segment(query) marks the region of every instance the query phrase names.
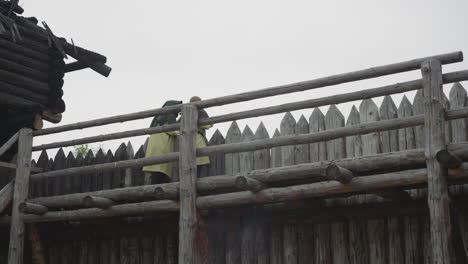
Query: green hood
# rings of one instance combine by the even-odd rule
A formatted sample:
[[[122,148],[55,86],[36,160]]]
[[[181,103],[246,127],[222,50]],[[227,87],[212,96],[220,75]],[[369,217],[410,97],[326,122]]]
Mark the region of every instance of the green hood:
[[[156,115],[153,119],[151,123],[150,127],[161,126],[167,124],[171,124],[176,123],[177,115],[178,114],[163,114],[161,115]],[[182,101],[173,100],[169,100],[162,106],[164,107],[171,106],[179,104],[182,104]]]

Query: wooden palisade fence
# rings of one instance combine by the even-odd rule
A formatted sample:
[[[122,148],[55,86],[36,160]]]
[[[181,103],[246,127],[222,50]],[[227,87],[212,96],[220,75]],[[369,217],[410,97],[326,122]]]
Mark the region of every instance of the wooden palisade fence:
[[[3,164],[9,167],[17,167],[10,177],[1,176],[0,208],[3,212],[12,203],[11,216],[2,216],[0,223],[11,225],[10,240],[1,242],[9,246],[8,263],[23,263],[25,238],[27,233],[43,244],[32,243],[33,255],[42,250],[49,263],[465,263],[468,250],[468,221],[464,212],[468,162],[467,125],[468,110],[466,90],[457,82],[468,80],[468,71],[441,74],[441,65],[462,61],[462,53],[456,52],[348,73],[315,80],[154,110],[84,122],[36,131],[24,129],[2,148],[0,153],[19,138],[19,156],[17,164]],[[422,79],[372,89],[212,117],[198,120],[196,110],[227,104],[312,89],[418,69],[422,69]],[[131,144],[122,144],[114,153],[101,151],[76,156],[59,151],[53,160],[47,156],[46,149],[145,135],[181,129],[178,152],[156,157],[144,158],[144,146],[134,150]],[[182,110],[182,123],[110,134],[37,146],[32,146],[32,137],[144,118]],[[142,166],[175,161],[176,182],[156,185],[146,184],[141,170]],[[262,123],[254,132],[247,125],[242,132],[235,120],[286,112],[279,127],[271,137]],[[225,137],[217,131],[206,148],[195,149],[194,137],[197,125],[213,124],[234,121]],[[195,164],[196,156],[210,155],[211,161],[207,175],[197,175]],[[346,119],[334,104],[362,100],[358,108],[354,106]],[[390,95],[418,90],[412,105],[405,96],[397,108]],[[302,115],[297,121],[288,111],[313,109],[309,119]],[[208,231],[208,251],[202,246],[204,225]],[[37,162],[30,163],[31,151],[43,151]],[[442,84],[454,83],[448,98],[443,93]],[[379,108],[371,98],[385,96]],[[331,105],[325,115],[317,107]],[[6,252],[0,252],[1,262],[6,262]]]

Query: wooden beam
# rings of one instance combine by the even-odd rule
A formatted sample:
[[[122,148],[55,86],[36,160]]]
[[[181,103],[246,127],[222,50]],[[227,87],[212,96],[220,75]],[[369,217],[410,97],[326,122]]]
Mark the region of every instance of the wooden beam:
[[[451,225],[450,206],[447,183],[447,168],[440,164],[436,159],[436,153],[445,148],[445,119],[443,102],[442,75],[441,65],[440,61],[434,60],[427,60],[421,64],[421,69],[423,78],[425,122],[425,126],[424,130],[425,136],[425,153],[427,161],[428,193],[428,201],[430,217],[431,243],[433,263],[455,263],[452,258],[451,250],[452,236],[451,232],[452,228]]]
[[[273,96],[303,91],[344,83],[372,78],[392,74],[418,69],[421,63],[429,58],[437,58],[445,64],[463,61],[463,52],[456,52],[452,53],[444,54],[376,67],[358,71],[335,75],[331,76],[303,82],[280,86],[227,96],[191,103],[201,109],[257,99]],[[56,133],[73,130],[122,122],[151,117],[160,114],[177,112],[182,107],[180,106],[162,108],[129,114],[98,119],[82,122],[36,131],[34,136]]]
[[[179,148],[181,153],[179,162],[180,174],[180,205],[179,240],[179,263],[194,263],[197,256],[197,248],[196,237],[198,221],[198,217],[196,203],[197,196],[196,185],[197,176],[196,153],[196,141],[198,117],[198,109],[194,106],[188,105],[182,107],[182,111],[181,132]]]
[[[16,169],[17,167],[17,165],[12,163],[2,162],[0,160],[0,167],[2,167],[10,169]],[[35,167],[31,167],[31,173],[39,173],[43,172],[43,169],[41,168]]]
[[[266,188],[267,187],[263,182],[244,176],[237,176],[235,179],[235,185],[238,189],[243,190],[252,191],[250,192],[256,193]]]
[[[107,198],[88,195],[87,196],[83,198],[83,204],[85,207],[92,208],[97,208],[106,209],[116,204],[115,203],[115,202]]]
[[[347,184],[351,182],[355,176],[355,174],[351,171],[345,168],[340,167],[334,163],[331,163],[326,169],[325,173],[328,179],[340,182],[344,184]]]
[[[229,175],[212,176],[197,179],[197,190],[200,192],[208,192],[219,189],[227,189],[235,187],[235,178],[238,176],[245,176],[268,184],[278,182],[299,180],[322,181],[326,179],[323,174],[325,170],[331,162],[327,161],[273,168],[262,169],[239,173],[233,176]],[[42,197],[31,199],[30,202],[42,204],[50,208],[61,208],[80,207],[82,204],[82,199],[87,195],[103,197],[116,201],[139,201],[149,199],[165,199],[178,200],[179,196],[179,182],[162,184],[139,186],[106,190],[84,193],[80,193],[46,197]],[[337,165],[356,172],[363,175],[368,175],[377,172],[391,169],[396,170],[402,170],[416,168],[421,168],[425,166],[425,158],[423,150],[414,149],[398,152],[384,153],[372,156],[362,156],[354,158],[350,158],[334,161]],[[455,150],[457,154],[468,153],[468,143],[462,147],[455,145],[457,149]]]
[[[13,199],[13,193],[14,183],[12,180],[11,182],[4,186],[0,191],[0,214],[2,214],[5,209],[10,205]]]
[[[23,262],[24,239],[25,235],[25,226],[21,219],[21,214],[19,210],[19,204],[27,199],[29,189],[29,184],[32,150],[31,152],[33,138],[31,129],[27,128],[24,128],[19,131],[19,142],[17,164],[19,164],[16,172],[14,188],[11,223],[10,232],[9,252],[8,263],[11,264],[22,264]]]
[[[165,200],[156,201],[116,205],[104,210],[99,208],[92,208],[64,211],[50,211],[41,216],[34,215],[30,214],[22,216],[22,220],[26,223],[41,222],[49,222],[70,221],[90,219],[95,219],[126,216],[138,216],[155,214],[163,212],[177,212],[179,209],[179,203],[177,202]]]
[[[385,199],[396,201],[408,201],[412,200],[412,199],[411,195],[407,192],[403,190],[395,188],[393,189],[387,189],[370,192],[371,193],[379,196]]]
[[[217,116],[209,118],[199,119],[199,125],[210,124],[245,118],[254,117],[279,113],[307,108],[311,108],[326,105],[333,103],[341,103],[381,96],[405,92],[422,88],[422,80],[416,80],[407,82],[361,91],[321,98],[297,102],[270,107],[246,111],[233,114]],[[149,135],[157,133],[172,131],[180,129],[180,124],[172,124],[159,127],[140,129],[101,135],[72,140],[51,143],[32,147],[34,151],[50,149],[92,143],[144,135]],[[444,74],[444,83],[451,83],[463,80],[468,80],[468,71],[463,71]]]
[[[1,156],[15,144],[19,137],[19,133],[17,132],[6,142],[0,147],[0,156]]]
[[[38,204],[31,203],[25,202],[23,202],[19,204],[19,211],[24,214],[45,215],[44,214],[48,212],[48,208],[42,205]]]
[[[417,170],[411,170],[356,178],[349,184],[343,184],[333,181],[306,184],[286,187],[272,188],[266,189],[254,194],[250,192],[238,192],[204,196],[197,198],[197,205],[199,209],[216,208],[224,208],[248,204],[254,204],[278,202],[290,200],[297,200],[315,197],[332,196],[343,194],[349,194],[361,192],[370,192],[374,190],[379,190],[389,188],[411,186],[426,183],[427,179],[427,173],[426,169],[421,169]],[[453,175],[459,177],[466,179],[466,173],[462,175]]]
[[[449,169],[457,169],[461,167],[463,163],[462,159],[460,158],[455,154],[445,149],[442,149],[436,153],[436,157],[437,161],[441,163],[446,167]]]

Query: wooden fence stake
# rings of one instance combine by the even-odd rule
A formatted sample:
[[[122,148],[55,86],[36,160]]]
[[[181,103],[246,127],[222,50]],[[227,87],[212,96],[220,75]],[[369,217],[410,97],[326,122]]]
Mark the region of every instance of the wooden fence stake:
[[[422,63],[421,68],[423,78],[425,121],[425,151],[428,175],[428,201],[430,220],[430,227],[433,262],[438,264],[447,263],[455,263],[451,258],[450,249],[452,240],[451,227],[450,205],[448,193],[447,180],[448,173],[447,168],[437,161],[436,156],[437,152],[445,148],[445,113],[443,104],[442,73],[440,61],[430,59]]]
[[[27,197],[29,189],[29,184],[32,149],[32,130],[28,128],[22,128],[19,133],[19,143],[16,174],[14,188],[12,213],[10,235],[9,249],[8,264],[23,264],[24,237],[25,233],[25,226],[21,219],[21,214],[18,207],[20,203],[25,201]]]
[[[196,234],[198,221],[196,203],[196,182],[197,178],[196,155],[196,142],[198,115],[198,111],[196,107],[191,105],[182,106],[182,112],[181,131],[179,151],[180,155],[180,174],[180,211],[179,234],[179,263],[184,264],[195,263],[196,255]]]

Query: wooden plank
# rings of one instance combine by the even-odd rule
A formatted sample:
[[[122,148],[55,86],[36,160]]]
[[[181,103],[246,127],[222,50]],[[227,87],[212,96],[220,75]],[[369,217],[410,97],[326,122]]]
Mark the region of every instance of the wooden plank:
[[[134,177],[133,174],[134,170],[130,168],[126,168],[128,169],[125,169],[125,173],[123,181],[123,187],[127,187],[134,186],[133,182],[132,181]],[[130,140],[127,144],[126,153],[126,160],[130,160],[134,158],[135,154],[131,143]]]
[[[347,240],[346,227],[345,222],[338,221],[331,223],[330,228],[331,239],[330,242],[332,259],[332,263],[346,263],[349,259],[348,244]],[[339,138],[334,140],[326,142],[327,148],[327,160],[335,160],[344,158],[346,154],[346,148],[345,138]],[[334,104],[329,109],[325,117],[325,121],[326,129],[329,130],[345,126],[345,120],[343,115]],[[346,199],[337,198],[330,201],[331,204],[345,204],[347,203]],[[329,254],[325,254],[326,257]]]
[[[422,242],[420,234],[418,221],[418,217],[412,216],[405,216],[403,222],[404,220],[404,237],[405,245],[404,250],[405,262],[410,264],[419,263],[422,256],[421,253],[420,246]],[[399,135],[399,150],[405,150],[412,149],[416,148],[415,137],[415,128],[411,127],[409,128],[399,129],[398,133]],[[413,106],[405,95],[403,97],[398,109],[398,118],[413,116]],[[417,190],[410,190],[409,192],[412,196],[416,196]]]
[[[365,264],[369,263],[368,243],[366,222],[362,220],[350,220],[348,224],[349,252],[349,262],[352,264]],[[349,158],[358,157],[362,156],[362,140],[360,135],[355,136],[346,137],[346,156]],[[351,126],[360,124],[360,114],[356,107],[353,105],[347,120],[346,126]],[[366,197],[362,195],[356,195],[358,196],[353,196],[348,199],[348,204],[356,204],[361,202]]]
[[[212,154],[211,156],[210,154],[209,176],[220,175],[224,175],[225,173],[225,155],[223,154]],[[210,140],[208,145],[220,145],[225,143],[225,141],[224,137],[219,130],[216,130]]]
[[[8,168],[11,169],[15,169],[17,168],[16,164],[11,163],[3,162],[0,161],[0,167]],[[31,169],[31,173],[39,173],[44,171],[40,168],[34,167],[36,166],[32,166]]]
[[[19,166],[16,171],[15,182],[13,196],[12,215],[11,220],[10,233],[9,252],[8,263],[13,264],[22,264],[23,262],[25,229],[25,224],[21,221],[21,214],[18,207],[20,203],[26,200],[29,192],[30,164],[31,166],[32,130],[25,128],[19,131],[19,142],[17,163]]]
[[[235,218],[237,219],[233,219],[233,223],[230,227],[226,234],[226,240],[225,263],[232,264],[236,263],[240,263],[241,259],[241,246],[240,223],[240,218]],[[230,154],[225,154],[225,167],[226,175],[233,175],[240,172],[240,157],[239,153],[234,153]],[[242,134],[238,126],[237,122],[233,121],[226,135],[226,144],[235,143],[240,142]]]
[[[295,224],[285,223],[283,227],[283,259],[282,263],[293,264],[297,263],[297,230]],[[296,125],[296,121],[290,112],[287,112],[281,121],[280,126],[280,132],[282,136],[293,135],[297,132],[295,131]],[[294,165],[295,163],[296,146],[292,145],[288,146],[283,146],[281,149],[282,162],[281,163],[282,166],[287,166]]]
[[[281,224],[272,223],[270,226],[270,244],[269,246],[270,256],[269,256],[271,264],[282,264],[283,258],[283,227]],[[270,158],[272,168],[281,167],[282,165],[282,151],[281,147],[276,147],[271,149],[271,160]],[[273,134],[273,138],[282,136],[281,135],[278,129],[276,129]]]
[[[255,219],[251,216],[244,216],[240,224],[241,228],[241,239],[240,243],[241,251],[241,263],[252,264],[256,262],[255,243]],[[246,172],[254,170],[254,151],[251,152],[243,152],[239,153],[240,163],[240,172]],[[255,136],[249,126],[246,126],[242,134],[241,138],[241,142],[250,142],[254,140]],[[252,179],[246,178],[246,182],[252,182]],[[237,183],[239,178],[236,178]]]
[[[385,238],[385,227],[386,223],[384,219],[376,219],[374,220],[369,220],[367,224],[368,226],[369,252],[369,261],[374,264],[385,263],[387,256]],[[375,122],[380,120],[379,109],[372,99],[367,99],[362,102],[359,108],[361,123]],[[363,151],[363,155],[373,155],[381,153],[381,148],[380,133],[377,132],[363,135],[362,134]],[[372,200],[377,199],[377,196],[369,195],[366,200]]]
[[[256,263],[259,264],[270,264],[270,258],[269,243],[270,239],[269,234],[269,229],[268,225],[262,223],[262,218],[257,216],[256,215],[255,228],[255,241]],[[254,151],[254,169],[256,170],[269,168],[271,163],[270,154],[270,149]],[[255,133],[255,140],[266,139],[270,138],[267,130],[262,121],[258,127]]]
[[[396,217],[387,218],[388,245],[388,263],[404,263],[404,249],[402,233],[402,219]],[[398,130],[394,130],[392,131],[385,131],[381,133],[382,139],[382,152],[391,152],[399,150],[399,145]],[[383,120],[388,120],[398,118],[398,110],[393,100],[390,96],[386,96],[384,99],[380,108],[380,118]]]
[[[319,108],[315,108],[312,113],[309,119],[309,129],[310,133],[314,133],[319,132],[326,130],[325,125],[325,117]],[[312,162],[316,162],[320,161],[327,160],[326,147],[326,142],[322,141],[323,142],[314,143],[310,144],[310,152],[309,150],[310,157],[310,161]]]
[[[442,77],[440,61],[430,60],[424,62],[421,66],[422,76],[423,76],[425,116],[425,151],[427,160],[428,176],[428,200],[430,216],[431,236],[431,243],[433,263],[456,263],[450,251],[452,241],[451,226],[450,205],[447,186],[447,169],[442,166],[435,158],[437,152],[445,147],[445,119],[443,103]]]
[[[198,219],[196,201],[197,197],[196,184],[197,177],[196,154],[196,141],[197,129],[198,111],[196,107],[188,105],[182,108],[181,134],[180,141],[180,201],[179,241],[179,263],[193,263],[197,258],[197,254],[196,250],[197,246],[196,235],[197,231]]]

